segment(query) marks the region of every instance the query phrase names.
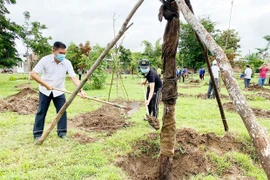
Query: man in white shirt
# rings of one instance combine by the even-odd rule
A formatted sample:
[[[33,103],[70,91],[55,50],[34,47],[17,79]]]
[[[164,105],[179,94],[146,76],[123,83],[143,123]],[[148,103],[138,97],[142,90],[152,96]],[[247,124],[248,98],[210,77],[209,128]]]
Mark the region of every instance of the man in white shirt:
[[[67,72],[71,78],[74,85],[78,86],[81,82],[77,79],[71,63],[69,60],[65,59],[66,50],[66,46],[61,42],[55,42],[53,46],[53,53],[42,58],[33,69],[30,74],[33,79],[39,83],[39,104],[37,113],[35,119],[35,125],[34,123],[33,133],[35,140],[39,140],[43,132],[46,114],[50,104],[51,100],[53,100],[54,105],[56,109],[57,113],[66,102],[65,93],[54,90],[53,91],[53,87],[65,90],[65,84],[64,86],[66,74]],[[67,128],[67,117],[65,112],[60,119],[57,125],[57,133],[60,138],[66,138]],[[82,89],[80,92],[81,97],[85,98],[85,94]],[[41,73],[42,75],[41,77],[37,74]]]
[[[216,86],[218,86],[219,71],[220,71],[219,67],[217,66],[217,62],[215,59],[212,63],[212,67],[211,67],[213,75],[215,80]],[[212,81],[211,82],[211,78],[210,78],[208,91],[207,96],[209,99],[211,95],[212,92],[212,96],[214,100],[215,97],[215,93]]]
[[[249,65],[246,65],[246,67],[244,75],[244,82],[245,88],[249,87],[252,73],[252,70]]]

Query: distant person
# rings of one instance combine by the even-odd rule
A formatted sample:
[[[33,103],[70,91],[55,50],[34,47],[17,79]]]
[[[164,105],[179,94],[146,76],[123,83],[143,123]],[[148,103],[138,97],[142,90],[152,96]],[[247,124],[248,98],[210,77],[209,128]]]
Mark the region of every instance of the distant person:
[[[201,68],[199,72],[199,76],[200,80],[204,80],[205,70],[204,68]]]
[[[81,80],[82,75],[83,71],[83,69],[78,69],[79,80]]]
[[[56,41],[53,46],[53,53],[42,58],[41,59],[30,73],[31,77],[40,84],[39,87],[39,103],[34,125],[33,131],[33,135],[35,140],[39,140],[42,135],[46,116],[51,100],[52,100],[56,109],[57,114],[66,101],[65,94],[62,92],[52,89],[55,87],[60,89],[65,90],[65,79],[66,73],[68,73],[74,85],[77,86],[81,83],[77,78],[72,66],[71,62],[65,58],[66,50],[66,45],[61,42]],[[60,138],[66,139],[67,129],[67,117],[65,112],[60,119],[57,125],[57,133]],[[80,92],[81,98],[86,96],[82,89]],[[38,74],[42,74],[41,78]]]
[[[180,71],[181,71],[179,67],[177,67],[176,70],[176,77],[179,78],[181,73]]]
[[[157,69],[157,73],[160,78],[161,78],[161,72],[162,72],[161,68],[158,67]]]
[[[252,70],[249,65],[246,65],[246,67],[243,78],[244,78],[244,82],[245,88],[249,87],[250,86],[250,82],[252,73]]]
[[[267,64],[263,64],[259,69],[260,70],[259,77],[258,86],[259,84],[262,88],[263,87],[266,79],[267,73],[269,69],[268,65]]]
[[[184,66],[181,72],[182,79],[183,83],[187,75],[187,71],[186,66]]]
[[[213,74],[216,86],[218,86],[219,71],[220,71],[219,67],[217,66],[217,62],[215,59],[212,63],[211,69]],[[207,96],[209,98],[210,98],[212,93],[212,97],[214,100],[215,96],[215,93],[213,85],[213,82],[211,80],[211,78],[210,78],[208,91]]]

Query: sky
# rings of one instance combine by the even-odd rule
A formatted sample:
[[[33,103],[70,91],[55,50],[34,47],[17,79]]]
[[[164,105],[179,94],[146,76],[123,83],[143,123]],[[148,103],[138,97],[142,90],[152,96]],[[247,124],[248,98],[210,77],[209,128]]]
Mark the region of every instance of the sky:
[[[50,36],[54,39],[48,42],[52,45],[54,41],[63,41],[67,46],[73,41],[75,44],[84,43],[89,40],[92,46],[98,44],[105,47],[114,37],[113,18],[115,18],[115,28],[116,34],[121,27],[126,17],[137,2],[137,0],[68,0],[17,0],[16,4],[7,6],[10,12],[9,18],[18,24],[23,25],[24,21],[23,14],[24,11],[29,11],[31,16],[30,21],[37,21],[45,25],[49,28],[42,33],[46,37]],[[236,30],[240,35],[241,55],[244,56],[250,53],[256,52],[256,48],[262,48],[266,47],[267,42],[262,38],[266,35],[270,35],[270,27],[269,23],[270,15],[270,0],[234,0],[231,17],[230,28]],[[166,21],[159,22],[157,18],[158,11],[161,4],[159,0],[145,0],[130,22],[134,23],[124,35],[123,46],[130,49],[134,52],[145,49],[141,43],[145,39],[153,44],[163,36]],[[197,18],[210,16],[211,21],[216,22],[216,29],[225,30],[229,28],[229,23],[232,0],[190,0]],[[21,41],[17,41],[17,48],[20,54],[25,53],[25,48]],[[185,22],[182,13],[179,20]]]

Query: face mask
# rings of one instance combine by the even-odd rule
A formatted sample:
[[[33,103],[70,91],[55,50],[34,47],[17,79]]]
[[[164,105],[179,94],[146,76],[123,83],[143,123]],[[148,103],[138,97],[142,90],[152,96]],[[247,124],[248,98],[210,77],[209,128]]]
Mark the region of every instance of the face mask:
[[[56,59],[61,62],[62,61],[65,59],[65,54],[56,54]]]
[[[144,74],[148,73],[149,71],[148,67],[147,69],[144,69],[140,68],[141,72]]]

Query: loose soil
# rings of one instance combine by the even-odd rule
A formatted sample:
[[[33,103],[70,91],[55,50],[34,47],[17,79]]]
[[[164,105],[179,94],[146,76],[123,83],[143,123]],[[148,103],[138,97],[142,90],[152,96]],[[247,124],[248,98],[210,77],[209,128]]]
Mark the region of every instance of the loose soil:
[[[21,90],[21,91],[14,95],[9,96],[1,100],[0,101],[0,112],[4,112],[8,111],[12,112],[16,112],[21,115],[23,115],[32,114],[36,112],[38,107],[38,92],[35,90],[28,87]]]
[[[197,95],[196,94],[196,98],[203,99],[208,99],[207,96],[207,94],[203,94],[201,93]],[[220,94],[220,98],[223,99],[229,100],[230,98],[228,95]]]
[[[192,85],[188,86],[178,86],[178,88],[182,89],[180,88],[184,89],[195,88],[200,88],[202,86],[198,85]]]
[[[270,111],[257,108],[252,108],[253,112],[254,112],[256,117],[265,118],[270,118]],[[231,111],[236,112],[236,110],[232,102],[227,102],[223,104],[224,109],[228,111]]]
[[[200,80],[198,79],[196,80],[190,80],[189,83],[200,83]]]
[[[109,134],[113,133],[118,129],[119,129],[131,126],[134,123],[128,122],[126,122],[124,117],[121,114],[119,109],[115,107],[108,105],[103,105],[102,107],[94,111],[93,111],[86,113],[80,114],[76,116],[69,121],[70,126],[78,128],[87,131],[105,131],[109,133]]]
[[[89,137],[88,135],[79,133],[78,132],[76,133],[72,136],[73,138],[73,139],[77,140],[80,144],[84,144],[93,143],[99,139]]]
[[[257,91],[270,92],[270,89],[264,88],[260,86],[257,84],[253,85],[252,85],[245,89],[245,90],[250,91]]]
[[[255,151],[252,145],[237,141],[233,136],[228,133],[223,137],[217,137],[214,133],[200,134],[194,130],[185,128],[177,130],[176,135],[176,148],[173,160],[173,168],[172,172],[175,179],[187,179],[191,176],[202,173],[209,174],[213,173],[217,174],[218,170],[217,164],[212,161],[209,157],[209,153],[213,153],[218,156],[222,156],[228,152],[239,151],[251,154]],[[147,140],[144,140],[137,143],[133,149],[133,152],[129,153],[126,157],[119,158],[116,165],[122,168],[128,174],[130,179],[143,180],[152,180],[157,179],[157,174],[159,147],[159,134],[153,133],[148,136]],[[219,175],[221,179],[255,179],[250,177],[245,177],[241,168],[237,164],[233,162],[231,167],[220,173]]]

